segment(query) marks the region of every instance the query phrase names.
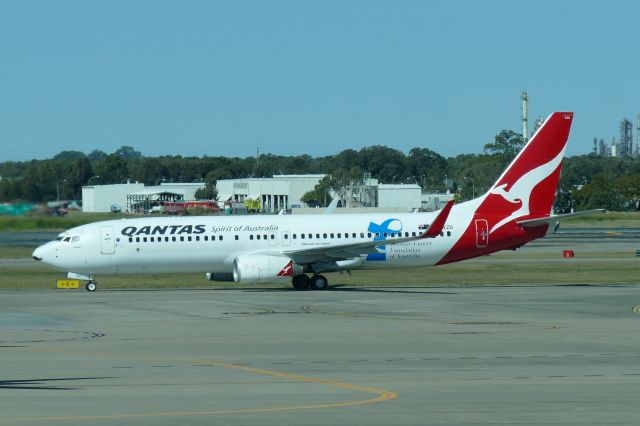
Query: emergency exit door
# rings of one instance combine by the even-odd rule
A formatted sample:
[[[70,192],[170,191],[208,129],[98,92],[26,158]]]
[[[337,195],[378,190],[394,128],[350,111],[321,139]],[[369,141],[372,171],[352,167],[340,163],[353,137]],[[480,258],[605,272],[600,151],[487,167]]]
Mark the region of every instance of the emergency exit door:
[[[109,226],[104,226],[100,228],[101,254],[115,254],[115,241],[113,233],[113,228]]]
[[[488,224],[487,220],[483,219],[475,219],[476,233],[476,244],[477,248],[484,248],[488,246],[489,233],[488,228]]]

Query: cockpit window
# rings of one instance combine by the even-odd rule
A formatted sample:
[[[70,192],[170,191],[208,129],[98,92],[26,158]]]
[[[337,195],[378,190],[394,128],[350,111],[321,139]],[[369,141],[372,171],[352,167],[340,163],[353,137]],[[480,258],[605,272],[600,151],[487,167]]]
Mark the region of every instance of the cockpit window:
[[[64,242],[68,242],[72,239],[70,238],[72,237],[68,236],[64,238],[63,241]]]
[[[65,238],[61,235],[62,236],[58,236],[56,239],[56,241],[62,241],[63,238]]]
[[[80,237],[78,236],[73,236],[71,240],[72,243],[78,242],[80,239]]]

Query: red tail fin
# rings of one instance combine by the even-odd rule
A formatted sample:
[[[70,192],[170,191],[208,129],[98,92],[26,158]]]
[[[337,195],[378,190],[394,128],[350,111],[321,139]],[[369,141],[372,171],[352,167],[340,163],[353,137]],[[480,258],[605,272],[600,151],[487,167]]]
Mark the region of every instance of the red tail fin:
[[[542,126],[517,156],[485,196],[476,213],[482,215],[494,216],[497,220],[490,224],[490,233],[496,230],[505,224],[515,219],[524,219],[549,215],[551,211],[560,174],[561,166],[574,113],[568,112],[557,112],[548,117]]]
[[[479,256],[500,250],[517,248],[527,242],[545,235],[548,226],[540,226],[533,228],[524,228],[518,225],[517,221],[549,216],[551,211],[573,114],[569,112],[557,112],[552,114],[529,142],[525,146],[488,192],[480,198],[461,204],[458,219],[464,230],[462,234],[449,251],[438,263],[443,264]],[[471,207],[465,210],[465,204]]]

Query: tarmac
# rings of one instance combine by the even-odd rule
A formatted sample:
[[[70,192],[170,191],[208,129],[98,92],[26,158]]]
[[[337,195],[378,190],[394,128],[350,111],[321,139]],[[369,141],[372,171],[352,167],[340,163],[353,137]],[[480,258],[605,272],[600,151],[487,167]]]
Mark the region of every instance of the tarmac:
[[[0,425],[497,425],[636,425],[640,423],[640,287],[628,286],[545,286],[414,288],[343,288],[320,292],[298,292],[287,289],[135,291],[71,290],[0,293]]]

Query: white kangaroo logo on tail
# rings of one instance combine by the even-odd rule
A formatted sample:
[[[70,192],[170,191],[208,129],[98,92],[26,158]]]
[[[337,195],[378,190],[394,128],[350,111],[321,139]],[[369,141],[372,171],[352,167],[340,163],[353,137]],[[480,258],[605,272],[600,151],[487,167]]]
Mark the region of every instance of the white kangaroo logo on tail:
[[[526,173],[512,185],[510,189],[506,192],[505,187],[509,184],[503,184],[496,187],[490,191],[490,194],[499,195],[509,202],[514,204],[521,202],[520,208],[507,217],[495,224],[490,230],[490,234],[508,222],[519,217],[530,215],[529,200],[531,192],[536,186],[556,170],[563,158],[565,149],[563,148],[554,159]]]

